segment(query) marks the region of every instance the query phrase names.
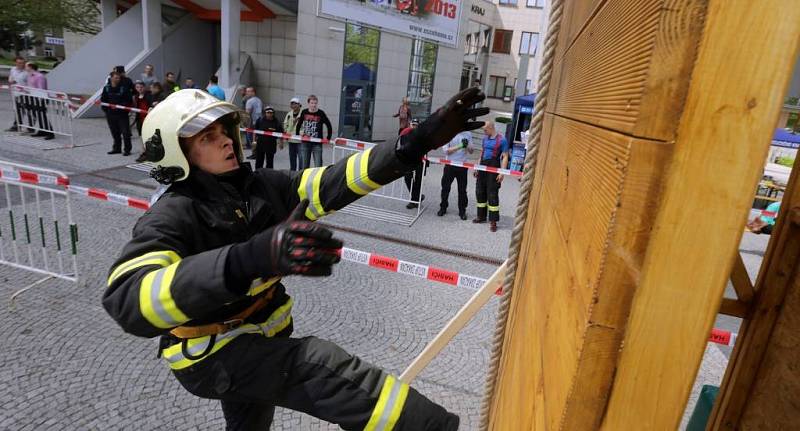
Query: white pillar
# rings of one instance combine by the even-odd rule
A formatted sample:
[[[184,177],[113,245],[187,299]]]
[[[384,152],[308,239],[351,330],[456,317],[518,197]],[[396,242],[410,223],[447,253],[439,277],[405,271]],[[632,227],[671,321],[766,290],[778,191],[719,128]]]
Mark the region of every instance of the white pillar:
[[[162,41],[162,33],[161,0],[141,0],[142,9],[143,29],[143,42],[144,50],[150,50],[159,46]]]
[[[219,84],[224,88],[228,88],[238,84],[238,77],[240,69],[240,23],[241,5],[240,0],[221,0],[221,72],[219,77]]]
[[[117,17],[117,11],[116,0],[100,0],[101,14],[101,20],[102,28],[104,29],[110,25]]]

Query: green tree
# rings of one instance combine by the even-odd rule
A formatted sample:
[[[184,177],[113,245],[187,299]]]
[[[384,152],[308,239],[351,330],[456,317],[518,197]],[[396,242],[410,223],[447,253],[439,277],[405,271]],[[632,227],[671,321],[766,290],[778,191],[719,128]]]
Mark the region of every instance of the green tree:
[[[98,18],[100,13],[97,2],[86,0],[0,0],[0,49],[13,51],[17,53],[24,48],[24,40],[23,35],[28,31],[42,31],[62,28],[73,32],[94,34],[99,31]]]

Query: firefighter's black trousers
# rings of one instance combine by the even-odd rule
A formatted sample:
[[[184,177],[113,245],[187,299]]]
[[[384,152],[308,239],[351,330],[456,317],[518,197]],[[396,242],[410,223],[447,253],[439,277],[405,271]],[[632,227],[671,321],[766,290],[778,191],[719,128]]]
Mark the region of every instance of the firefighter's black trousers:
[[[488,211],[488,217],[489,221],[499,221],[499,191],[500,185],[497,181],[498,174],[482,171],[478,171],[476,185],[477,219],[486,220]],[[500,161],[492,159],[481,160],[481,164],[493,167],[500,167]]]
[[[409,387],[404,403],[397,404],[400,382],[379,369],[349,354],[333,343],[312,337],[298,338],[277,337],[269,338],[254,334],[240,335],[227,346],[195,365],[173,372],[181,384],[190,392],[201,397],[221,400],[228,430],[269,430],[275,405],[303,412],[338,425],[347,430],[377,429],[384,429],[391,412],[392,405],[399,406],[394,430],[457,430],[458,418]],[[387,391],[385,387],[390,378],[396,386],[394,391]]]

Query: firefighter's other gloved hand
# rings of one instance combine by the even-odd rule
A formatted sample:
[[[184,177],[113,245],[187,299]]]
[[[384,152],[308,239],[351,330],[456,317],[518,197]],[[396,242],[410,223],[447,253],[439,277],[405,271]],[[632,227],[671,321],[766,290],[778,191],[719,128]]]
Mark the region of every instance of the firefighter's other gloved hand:
[[[229,251],[226,263],[226,284],[231,291],[244,294],[249,288],[252,280],[259,277],[266,278],[291,275],[327,276],[332,274],[332,265],[340,261],[339,252],[343,245],[340,240],[333,238],[332,231],[305,219],[304,214],[309,204],[308,200],[303,200],[295,209],[287,220],[254,236],[246,242],[233,245]]]
[[[419,162],[426,153],[433,149],[441,147],[448,142],[456,135],[461,132],[477,129],[484,125],[484,121],[472,121],[490,112],[488,107],[472,108],[473,105],[484,100],[485,96],[478,87],[472,87],[464,90],[455,95],[443,106],[435,112],[416,128],[409,133],[401,136],[397,144],[396,152],[399,158],[406,163],[413,164]]]

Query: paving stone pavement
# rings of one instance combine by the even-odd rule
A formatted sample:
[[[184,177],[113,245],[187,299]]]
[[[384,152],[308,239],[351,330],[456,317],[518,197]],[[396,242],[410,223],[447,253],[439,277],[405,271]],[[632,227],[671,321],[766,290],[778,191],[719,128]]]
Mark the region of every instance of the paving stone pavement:
[[[141,211],[77,196],[73,200],[73,211],[80,228],[79,257],[80,284],[50,280],[22,295],[12,311],[3,304],[13,292],[42,278],[22,270],[0,266],[0,334],[6,341],[0,355],[0,430],[53,429],[172,429],[177,430],[224,429],[224,421],[217,402],[196,398],[181,388],[155,354],[156,342],[125,335],[101,308],[100,299],[109,267],[130,234],[130,229]],[[295,336],[314,335],[336,342],[353,354],[398,374],[473,293],[469,290],[407,277],[343,261],[332,277],[322,280],[293,277],[285,283],[295,299]],[[148,197],[157,186],[145,173],[124,167],[133,163],[141,144],[134,138],[134,156],[106,155],[111,140],[103,119],[75,120],[76,148],[60,149],[68,140],[42,141],[15,133],[4,133],[0,139],[0,158],[64,170],[75,184],[102,188],[136,197]],[[444,217],[437,217],[441,166],[432,165],[423,188],[428,208],[411,228],[336,213],[325,220],[330,224],[501,260],[506,256],[519,182],[507,177],[501,189],[502,216],[498,233],[490,235],[486,225],[477,225],[457,219],[455,183],[450,198],[450,212]],[[497,306],[496,297],[415,381],[417,389],[461,416],[463,430],[476,429]],[[493,272],[493,265],[368,236],[339,232],[346,246],[454,270],[485,278]],[[315,430],[339,428],[300,413],[277,408],[273,430]],[[719,380],[729,352],[710,344],[696,383]],[[754,278],[767,238],[746,234],[742,244],[745,261]],[[0,126],[12,123],[7,93],[0,91]],[[730,330],[738,330],[738,320],[721,317],[716,325]],[[469,216],[474,216],[474,179],[470,178],[468,191],[470,200]],[[276,167],[289,167],[285,149],[276,156]],[[327,149],[324,160],[332,160]]]

